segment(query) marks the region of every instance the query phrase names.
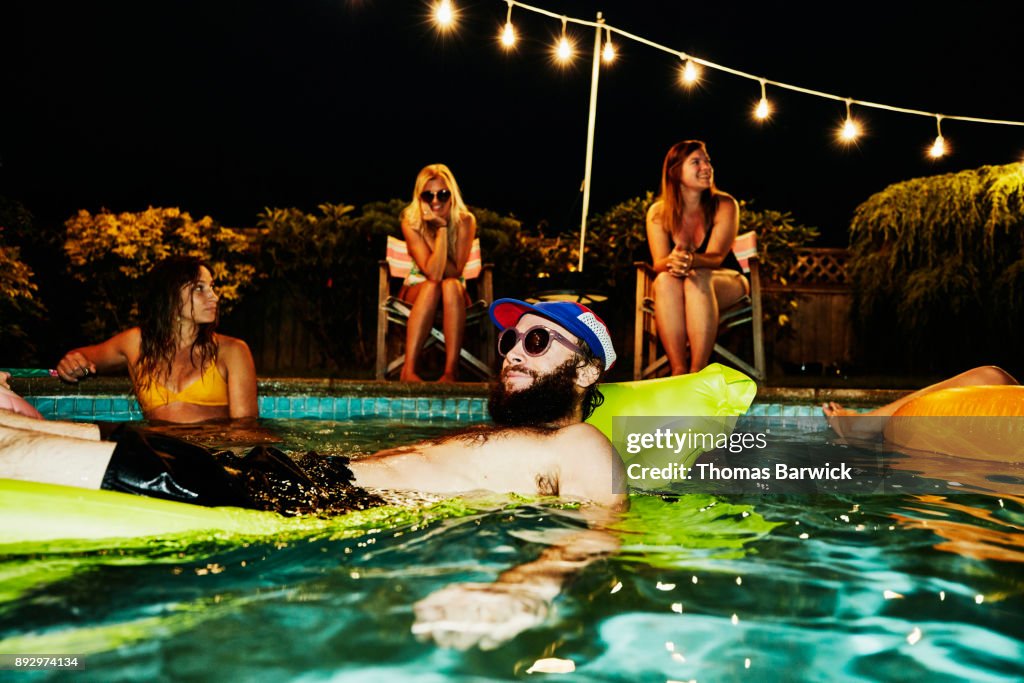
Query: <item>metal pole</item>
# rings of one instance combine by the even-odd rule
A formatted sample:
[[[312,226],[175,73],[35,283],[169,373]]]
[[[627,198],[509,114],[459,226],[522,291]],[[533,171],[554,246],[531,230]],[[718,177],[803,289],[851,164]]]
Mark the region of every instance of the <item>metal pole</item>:
[[[591,176],[596,120],[597,98],[600,69],[602,26],[604,22],[601,12],[598,12],[593,53],[592,73],[588,122],[588,131],[583,192],[578,269],[579,273],[583,271],[584,249],[591,188]]]

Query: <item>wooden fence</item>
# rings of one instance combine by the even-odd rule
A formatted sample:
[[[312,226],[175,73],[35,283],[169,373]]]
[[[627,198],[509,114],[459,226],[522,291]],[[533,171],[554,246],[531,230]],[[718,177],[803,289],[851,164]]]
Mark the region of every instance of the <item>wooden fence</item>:
[[[851,311],[853,298],[846,267],[849,253],[846,249],[824,248],[808,248],[800,251],[797,264],[791,272],[786,285],[766,282],[762,288],[766,296],[796,295],[798,306],[791,314],[791,330],[775,339],[770,358],[778,363],[799,366],[820,365],[824,368],[849,365],[856,356],[855,341],[851,324]]]
[[[334,366],[320,345],[297,314],[295,305],[282,290],[267,288],[244,299],[239,306],[225,318],[221,327],[226,334],[236,335],[245,340],[252,351],[258,376],[302,376],[330,374]]]

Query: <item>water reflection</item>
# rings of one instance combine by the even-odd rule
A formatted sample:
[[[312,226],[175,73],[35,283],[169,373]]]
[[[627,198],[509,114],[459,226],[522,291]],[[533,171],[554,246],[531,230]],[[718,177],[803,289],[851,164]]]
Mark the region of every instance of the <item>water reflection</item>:
[[[1019,513],[1013,521],[1003,519],[1007,501],[1015,503],[1018,510],[1024,506],[1024,498],[1012,495],[986,499],[1000,508],[998,512],[969,504],[967,499],[960,497],[954,498],[938,495],[923,495],[913,497],[919,505],[907,504],[902,506],[912,514],[893,513],[892,517],[904,527],[911,529],[927,529],[947,540],[934,545],[936,549],[979,560],[995,560],[1013,562],[1024,562],[1024,527]]]

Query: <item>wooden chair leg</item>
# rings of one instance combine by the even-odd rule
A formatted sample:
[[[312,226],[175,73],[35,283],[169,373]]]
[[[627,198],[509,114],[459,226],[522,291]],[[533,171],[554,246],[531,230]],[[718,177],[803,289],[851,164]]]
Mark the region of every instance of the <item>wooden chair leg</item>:
[[[763,317],[759,264],[756,259],[751,259],[750,264],[750,277],[751,285],[753,340],[754,365],[756,370],[755,376],[759,380],[764,382],[767,378],[766,360],[764,350]]]
[[[644,264],[636,263],[635,309],[634,340],[633,380],[643,379],[645,317],[646,313],[643,302],[646,295],[646,276]]]
[[[489,379],[495,366],[496,351],[495,328],[487,315],[487,319],[483,322],[484,328],[482,339],[483,346],[481,355],[481,359],[487,370],[487,375]],[[489,263],[484,265],[481,275],[481,297],[488,307],[494,302],[492,272],[492,267]]]
[[[375,377],[379,380],[385,379],[387,372],[387,339],[388,313],[386,309],[386,302],[389,296],[389,274],[387,262],[381,260],[379,270],[378,300],[377,321],[376,350]]]

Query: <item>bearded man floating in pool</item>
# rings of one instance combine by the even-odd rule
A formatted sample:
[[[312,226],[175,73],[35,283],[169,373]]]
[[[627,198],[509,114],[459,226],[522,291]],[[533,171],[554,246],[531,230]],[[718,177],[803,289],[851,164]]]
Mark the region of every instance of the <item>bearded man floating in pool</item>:
[[[47,423],[0,410],[0,477],[92,488],[103,488],[205,505],[238,505],[289,513],[323,510],[340,511],[381,502],[350,482],[374,488],[405,489],[447,494],[478,490],[558,497],[597,503],[580,509],[590,527],[568,535],[533,561],[507,570],[493,583],[455,583],[417,603],[415,631],[444,645],[493,647],[541,621],[566,580],[589,563],[615,550],[616,538],[602,529],[618,510],[628,507],[624,466],[608,439],[597,428],[583,422],[603,400],[597,386],[602,375],[615,361],[615,353],[606,325],[584,305],[562,302],[532,304],[504,298],[491,305],[491,317],[500,329],[499,350],[504,359],[500,380],[493,386],[488,406],[494,423],[415,445],[387,450],[346,464],[344,459],[309,457],[298,465],[274,449],[260,447],[241,460],[225,453],[217,455],[177,439],[130,428],[122,430],[116,443],[98,440],[98,432],[61,436],[61,423]]]

